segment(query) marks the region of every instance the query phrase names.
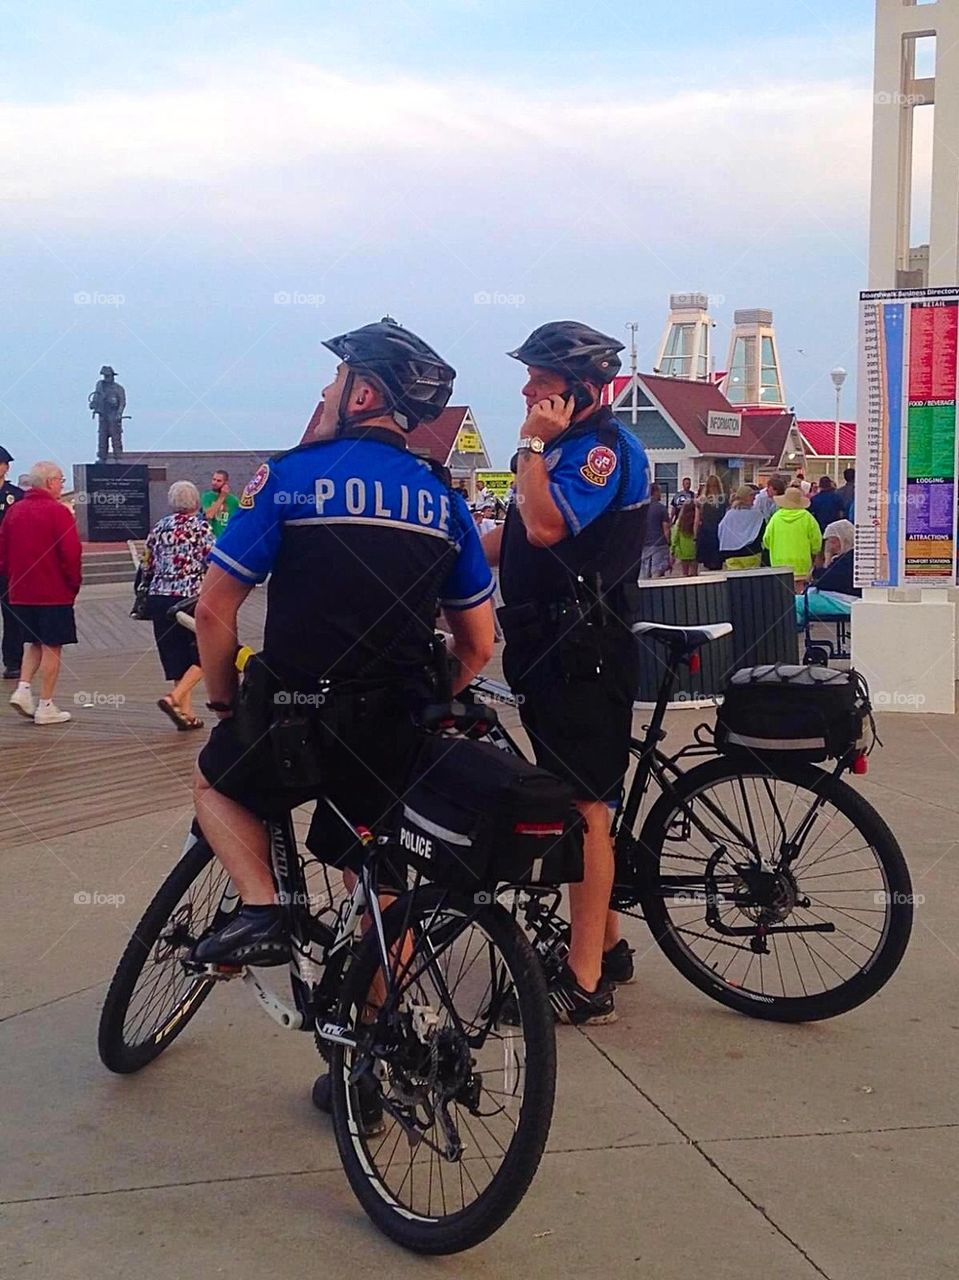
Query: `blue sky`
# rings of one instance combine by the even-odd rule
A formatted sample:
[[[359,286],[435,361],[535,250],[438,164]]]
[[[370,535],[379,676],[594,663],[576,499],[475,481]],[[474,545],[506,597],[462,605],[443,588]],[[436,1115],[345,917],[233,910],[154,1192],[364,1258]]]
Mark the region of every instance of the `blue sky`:
[[[283,448],[297,438],[331,370],[320,339],[389,312],[430,340],[461,371],[454,400],[470,403],[498,461],[506,460],[519,420],[522,371],[502,354],[545,319],[576,316],[622,336],[627,321],[638,321],[641,365],[651,367],[670,291],[701,290],[713,295],[721,366],[735,307],[770,306],[775,313],[789,397],[803,416],[830,416],[834,399],[828,371],[838,362],[854,370],[858,290],[864,285],[871,111],[872,4],[676,0],[667,6],[565,6],[519,0],[394,0],[389,6],[285,3],[54,4],[1,5],[0,192],[0,439],[24,464],[45,455],[65,464],[90,459],[94,434],[84,403],[102,362],[113,364],[128,392],[130,448]]]

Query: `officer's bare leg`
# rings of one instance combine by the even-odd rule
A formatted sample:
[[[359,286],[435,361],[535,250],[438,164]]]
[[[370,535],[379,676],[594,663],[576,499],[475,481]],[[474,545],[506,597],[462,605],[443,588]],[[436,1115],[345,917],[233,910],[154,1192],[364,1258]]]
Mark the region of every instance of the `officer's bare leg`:
[[[619,913],[611,910],[607,911],[607,913],[604,933],[603,952],[609,951],[617,945],[621,938]]]
[[[265,826],[253,813],[215,790],[197,768],[194,775],[194,796],[197,817],[204,835],[221,864],[226,868],[241,899],[247,905],[269,905],[275,903],[275,887],[270,865],[268,836]]]
[[[587,824],[584,845],[584,878],[582,882],[570,885],[571,934],[569,964],[580,986],[589,992],[596,989],[600,979],[609,903],[614,877],[613,849],[610,834],[611,813],[607,805],[600,801],[576,803]]]

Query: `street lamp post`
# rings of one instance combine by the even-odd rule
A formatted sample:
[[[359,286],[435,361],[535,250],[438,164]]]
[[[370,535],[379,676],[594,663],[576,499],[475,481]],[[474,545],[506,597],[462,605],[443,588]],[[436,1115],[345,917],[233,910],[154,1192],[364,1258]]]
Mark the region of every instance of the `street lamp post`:
[[[836,393],[834,436],[834,478],[838,486],[840,478],[839,471],[841,402],[842,387],[847,376],[847,372],[842,366],[837,366],[831,372],[831,377]]]

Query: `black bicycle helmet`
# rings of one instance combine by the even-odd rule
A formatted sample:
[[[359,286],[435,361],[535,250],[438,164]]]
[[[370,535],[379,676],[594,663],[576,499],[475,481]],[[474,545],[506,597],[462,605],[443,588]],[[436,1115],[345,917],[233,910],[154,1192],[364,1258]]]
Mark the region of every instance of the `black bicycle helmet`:
[[[380,322],[369,324],[322,343],[355,373],[373,379],[387,396],[389,411],[402,429],[409,432],[422,422],[435,420],[450,401],[456,372],[436,352],[417,336],[386,315]],[[356,424],[366,416],[379,416],[383,411],[378,409],[367,415],[352,416],[348,421],[341,416],[340,426]]]
[[[572,381],[588,382],[600,386],[611,382],[623,365],[617,354],[624,349],[624,344],[584,324],[574,321],[548,322],[534,330],[519,348],[506,354],[526,365],[549,369],[564,374]]]

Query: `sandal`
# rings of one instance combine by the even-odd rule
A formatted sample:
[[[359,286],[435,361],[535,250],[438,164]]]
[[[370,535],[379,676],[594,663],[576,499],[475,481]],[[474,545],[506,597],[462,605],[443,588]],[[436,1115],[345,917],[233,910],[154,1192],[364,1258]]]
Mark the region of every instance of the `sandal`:
[[[204,721],[198,717],[182,715],[183,722],[182,727],[186,730],[198,730],[204,728]]]
[[[156,705],[167,717],[173,721],[178,731],[186,731],[196,726],[190,724],[188,718],[182,715],[182,714],[171,701],[167,696],[158,700]]]

